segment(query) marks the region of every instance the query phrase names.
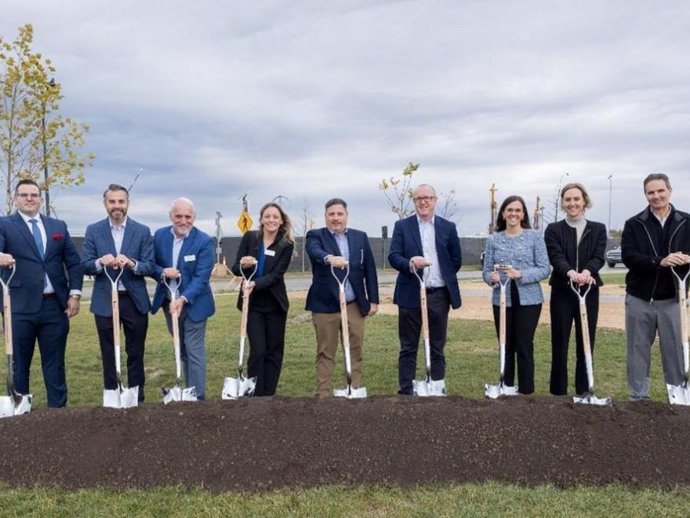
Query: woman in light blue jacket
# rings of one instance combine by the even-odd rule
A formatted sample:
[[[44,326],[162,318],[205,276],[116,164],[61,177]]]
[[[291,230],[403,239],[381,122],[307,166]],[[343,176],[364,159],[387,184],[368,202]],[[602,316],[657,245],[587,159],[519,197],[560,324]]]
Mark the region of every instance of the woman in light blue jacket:
[[[542,309],[543,297],[540,281],[548,277],[550,269],[546,247],[541,233],[531,229],[527,210],[524,200],[519,196],[513,195],[506,198],[501,205],[497,218],[496,232],[487,240],[483,270],[483,280],[494,288],[493,299],[494,318],[497,332],[499,334],[499,303],[500,283],[509,280],[507,287],[505,383],[509,386],[514,385],[516,358],[518,373],[518,386],[520,394],[530,394],[534,392],[534,336]]]

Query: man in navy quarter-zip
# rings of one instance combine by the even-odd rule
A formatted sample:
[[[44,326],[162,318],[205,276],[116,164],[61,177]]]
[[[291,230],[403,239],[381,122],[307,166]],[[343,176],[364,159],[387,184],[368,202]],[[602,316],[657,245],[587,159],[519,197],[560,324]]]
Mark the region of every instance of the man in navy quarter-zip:
[[[677,210],[670,203],[672,190],[668,176],[661,173],[647,175],[643,184],[649,207],[626,221],[622,236],[622,260],[629,270],[626,276],[626,315],[627,377],[630,397],[633,401],[649,399],[649,374],[651,354],[651,347],[658,331],[664,377],[667,384],[678,385],[684,381],[684,371],[681,334],[676,282],[671,270],[672,266],[682,278],[687,271],[690,260],[690,215]]]

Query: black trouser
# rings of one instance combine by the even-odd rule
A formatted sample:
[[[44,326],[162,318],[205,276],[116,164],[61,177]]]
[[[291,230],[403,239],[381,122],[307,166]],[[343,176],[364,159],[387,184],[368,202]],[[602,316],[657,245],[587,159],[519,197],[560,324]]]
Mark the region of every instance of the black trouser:
[[[555,288],[551,290],[550,310],[551,326],[552,360],[550,380],[550,392],[555,395],[566,395],[568,383],[568,350],[572,326],[574,320],[576,329],[576,358],[575,389],[578,396],[588,391],[588,380],[585,361],[579,303],[579,299],[571,289]],[[585,300],[586,305],[591,349],[593,354],[598,317],[599,301],[599,292],[598,288],[593,287]]]
[[[445,378],[445,369],[446,365],[444,351],[447,335],[448,316],[450,308],[450,298],[447,288],[427,289],[427,311],[429,320],[431,380],[441,380]],[[399,319],[398,324],[400,344],[399,363],[399,394],[412,395],[412,383],[416,373],[416,364],[422,326],[421,309],[399,308]]]
[[[120,292],[119,297],[119,312],[120,320],[125,336],[125,348],[127,356],[127,386],[132,387],[139,386],[139,401],[144,401],[144,388],[145,380],[144,361],[145,343],[148,326],[148,314],[140,313],[132,300],[126,292]],[[95,320],[98,333],[102,357],[104,384],[105,389],[109,390],[118,389],[115,362],[113,321],[112,317],[95,315]]]
[[[250,309],[248,314],[247,333],[250,344],[250,350],[248,362],[248,377],[257,377],[255,396],[270,396],[275,394],[279,380],[282,365],[284,350],[287,313],[283,311],[258,311]]]
[[[530,394],[534,392],[534,336],[541,312],[542,304],[536,305],[519,305],[506,308],[506,326],[505,383],[510,386],[514,385],[516,361],[517,356],[518,382],[518,389],[520,394]],[[499,306],[494,305],[493,309],[495,325],[498,337],[499,331]]]

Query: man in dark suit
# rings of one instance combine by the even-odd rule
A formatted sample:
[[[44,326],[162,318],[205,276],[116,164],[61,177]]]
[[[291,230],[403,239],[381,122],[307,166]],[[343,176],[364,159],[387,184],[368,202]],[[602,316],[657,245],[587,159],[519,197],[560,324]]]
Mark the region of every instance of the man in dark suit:
[[[117,389],[117,381],[114,352],[114,332],[112,316],[112,285],[106,273],[114,280],[122,269],[122,274],[117,286],[119,314],[126,340],[128,386],[139,387],[138,397],[140,402],[144,401],[144,354],[150,306],[150,301],[144,277],[154,275],[152,235],[148,227],[128,218],[129,196],[127,189],[121,185],[110,184],[103,195],[103,201],[108,217],[87,227],[82,252],[82,266],[85,274],[95,276],[90,310],[94,314],[101,350],[105,390]]]
[[[338,281],[332,276],[332,266],[341,280],[345,277],[345,267],[349,265],[349,276],[345,283],[352,370],[352,387],[356,389],[362,387],[362,351],[365,317],[377,313],[379,300],[377,274],[373,255],[366,233],[347,227],[348,212],[346,202],[338,197],[328,201],[325,206],[326,227],[309,231],[306,236],[306,250],[311,262],[313,280],[307,295],[306,309],[311,311],[317,342],[316,372],[317,376],[316,395],[322,397],[330,396],[330,382],[333,373],[341,328]]]
[[[47,402],[49,407],[66,407],[68,392],[65,374],[65,351],[70,318],[78,314],[83,278],[80,257],[64,222],[48,217],[39,215],[42,199],[38,184],[32,180],[20,180],[15,187],[14,202],[18,210],[11,216],[0,218],[0,266],[5,267],[14,264],[17,270],[11,284],[12,294],[12,315],[14,342],[14,379],[17,391],[23,394],[29,394],[30,368],[36,341],[38,340],[45,386],[47,391]]]
[[[445,378],[445,361],[444,350],[447,334],[448,315],[451,305],[455,310],[462,304],[456,275],[462,264],[460,243],[455,224],[435,214],[437,196],[432,186],[423,183],[414,190],[413,197],[416,214],[395,223],[388,260],[392,267],[399,271],[394,292],[394,302],[399,307],[399,337],[401,347],[399,357],[399,394],[412,395],[412,384],[416,371],[416,362],[421,329],[420,284],[415,271],[421,276],[425,267],[429,265],[429,272],[425,279],[429,322],[431,358],[431,380],[441,380]]]
[[[206,364],[205,331],[207,319],[215,313],[215,305],[210,284],[210,277],[215,262],[213,243],[211,237],[194,227],[196,213],[193,203],[188,198],[178,198],[172,204],[169,214],[172,225],[157,230],[154,236],[154,245],[155,279],[160,281],[164,277],[176,285],[180,295],[175,302],[171,302],[168,288],[161,283],[157,286],[152,305],[153,315],[163,306],[169,330],[172,332],[171,314],[179,315],[181,356],[186,384],[190,387],[195,387],[198,400],[205,400]]]

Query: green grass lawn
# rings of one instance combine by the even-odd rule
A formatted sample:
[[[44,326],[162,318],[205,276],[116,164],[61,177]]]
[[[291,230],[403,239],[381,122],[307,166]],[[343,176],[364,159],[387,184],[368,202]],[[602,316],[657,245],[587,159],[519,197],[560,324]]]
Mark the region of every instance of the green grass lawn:
[[[213,496],[200,489],[164,488],[153,491],[112,492],[105,489],[73,492],[51,489],[0,491],[0,516],[219,516],[407,517],[524,515],[529,516],[683,516],[690,515],[690,490],[683,488],[672,491],[653,489],[636,491],[621,487],[581,488],[562,490],[547,486],[532,489],[492,483],[434,486],[409,489],[382,487],[343,488],[327,487],[310,490],[285,490],[251,494],[232,492]],[[484,382],[497,383],[498,374],[495,331],[491,322],[453,320],[450,324],[447,351],[447,385],[450,394],[482,399]],[[72,321],[67,357],[67,369],[70,405],[101,405],[102,391],[100,354],[92,315],[84,303],[82,313]],[[287,331],[284,368],[278,391],[284,396],[311,397],[314,387],[314,333],[310,322],[300,324],[303,313],[303,300],[292,300]],[[209,322],[207,333],[209,358],[207,398],[219,399],[224,376],[235,375],[240,313],[235,308],[236,294],[220,294],[217,299],[219,312]],[[378,315],[368,320],[365,341],[365,384],[370,394],[394,394],[397,389],[397,317]],[[626,399],[624,334],[618,330],[600,329],[597,336],[595,376],[598,396],[613,396],[614,402]],[[146,354],[148,404],[160,401],[159,387],[174,384],[174,361],[171,338],[167,332],[162,314],[151,317]],[[536,392],[547,396],[550,361],[549,328],[539,327],[536,338]],[[31,372],[35,408],[45,406],[45,395],[37,355]],[[652,373],[652,399],[666,401],[665,389],[660,373],[659,356],[655,349]],[[612,284],[623,281],[621,277],[605,281]],[[342,376],[336,376],[335,385],[343,385]]]

